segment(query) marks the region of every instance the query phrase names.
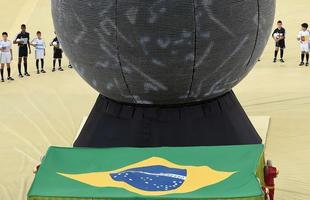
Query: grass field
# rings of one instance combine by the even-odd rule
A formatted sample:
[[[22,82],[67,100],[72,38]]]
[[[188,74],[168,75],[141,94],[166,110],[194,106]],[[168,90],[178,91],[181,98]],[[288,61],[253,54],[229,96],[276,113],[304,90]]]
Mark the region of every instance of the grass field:
[[[16,55],[16,46],[14,50],[13,72],[14,82],[0,83],[0,159],[1,163],[0,172],[0,200],[24,200],[26,193],[33,178],[32,170],[49,145],[70,146],[72,142],[83,116],[88,114],[98,94],[80,78],[75,71],[65,68],[64,72],[51,73],[52,55],[52,49],[48,48],[47,52],[46,63],[47,74],[39,75],[35,74],[34,55],[30,55],[29,71],[32,77],[20,79],[17,78]],[[277,7],[276,20],[281,19],[287,31],[287,48],[285,52],[285,64],[272,63],[274,47],[274,42],[270,40],[259,62],[247,78],[239,85],[235,89],[236,94],[249,115],[271,115],[271,122],[266,150],[266,156],[274,161],[274,164],[280,168],[280,175],[277,181],[276,200],[303,200],[310,199],[310,174],[308,170],[310,166],[310,124],[310,67],[297,68],[299,61],[299,46],[296,40],[297,33],[302,22],[310,22],[309,11],[309,0],[277,0]],[[8,31],[11,38],[19,32],[20,24],[26,23],[33,38],[36,31],[40,30],[43,34],[43,38],[48,42],[54,37],[51,17],[49,0],[0,0],[1,5],[7,5],[0,13],[0,31]],[[63,64],[67,65],[69,61],[65,59]]]

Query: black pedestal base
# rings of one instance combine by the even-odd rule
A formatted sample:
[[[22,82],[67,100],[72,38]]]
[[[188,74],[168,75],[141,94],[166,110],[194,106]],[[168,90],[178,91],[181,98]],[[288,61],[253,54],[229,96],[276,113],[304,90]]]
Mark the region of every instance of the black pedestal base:
[[[149,147],[172,146],[207,146],[230,145],[255,144],[261,143],[261,139],[254,128],[232,91],[212,100],[198,103],[194,105],[162,106],[129,105],[115,102],[100,95],[85,125],[84,126],[80,135],[73,145],[76,147]]]

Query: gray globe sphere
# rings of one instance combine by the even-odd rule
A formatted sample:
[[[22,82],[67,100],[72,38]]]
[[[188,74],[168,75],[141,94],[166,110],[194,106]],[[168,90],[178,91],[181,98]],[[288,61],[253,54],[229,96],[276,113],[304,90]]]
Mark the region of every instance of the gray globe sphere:
[[[229,91],[245,77],[252,68],[261,54],[268,40],[274,18],[275,0],[269,0],[129,0],[52,0],[52,10],[55,28],[64,51],[79,74],[94,88],[103,95],[120,102],[143,104],[179,104],[207,100],[221,95]]]

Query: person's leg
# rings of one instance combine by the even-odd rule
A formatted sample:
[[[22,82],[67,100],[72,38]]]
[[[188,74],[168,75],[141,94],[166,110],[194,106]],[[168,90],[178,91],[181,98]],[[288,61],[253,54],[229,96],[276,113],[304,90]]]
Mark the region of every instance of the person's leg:
[[[8,80],[14,80],[11,76],[11,64],[9,63],[7,63],[7,70],[8,76]]]
[[[306,59],[306,66],[309,66],[309,44],[305,44],[304,47],[304,52]]]
[[[58,69],[59,71],[63,71],[62,66],[61,68],[62,59],[60,57],[58,60],[59,68]]]
[[[53,62],[53,68],[52,70],[54,73],[56,64],[56,59],[54,57]]]
[[[282,40],[279,42],[279,46],[278,46],[280,50],[280,62],[284,63],[283,56],[284,54],[285,42],[286,41]]]
[[[1,65],[0,71],[1,77],[1,81],[4,82],[4,65],[2,62]]]
[[[46,73],[46,71],[44,69],[44,59],[42,57],[41,62],[41,71],[42,73]]]
[[[275,49],[274,56],[274,62],[276,62],[278,54],[279,48],[280,47],[276,47]]]
[[[301,61],[300,66],[303,66],[304,64],[305,52],[303,50],[301,53]]]
[[[270,200],[274,200],[274,189],[269,189],[269,198]]]
[[[21,70],[22,59],[20,56],[18,59],[18,67],[19,77],[23,77]]]
[[[45,69],[44,68],[44,59],[41,59],[41,70]]]
[[[280,51],[280,56],[281,62],[285,61],[283,60],[284,52],[284,48],[281,48]]]
[[[41,73],[39,71],[39,59],[36,59],[36,62],[37,74]]]
[[[303,66],[305,63],[304,64],[305,56],[306,53],[303,48],[301,48],[301,51],[300,60],[301,58],[299,66]]]
[[[30,76],[30,75],[27,70],[28,66],[27,59],[28,61],[27,57],[24,57],[23,59],[24,63],[24,67],[25,73],[26,76]]]

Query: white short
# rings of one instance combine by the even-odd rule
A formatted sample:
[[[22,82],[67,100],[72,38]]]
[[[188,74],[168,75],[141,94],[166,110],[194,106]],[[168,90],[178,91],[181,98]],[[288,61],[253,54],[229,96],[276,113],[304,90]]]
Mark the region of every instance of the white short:
[[[0,62],[1,60],[1,64],[7,64],[11,63],[11,53],[9,52],[1,52],[0,57],[1,57]]]
[[[44,57],[44,50],[36,50],[35,53],[35,59],[43,59]]]
[[[302,52],[309,52],[309,43],[302,43],[300,46]]]

